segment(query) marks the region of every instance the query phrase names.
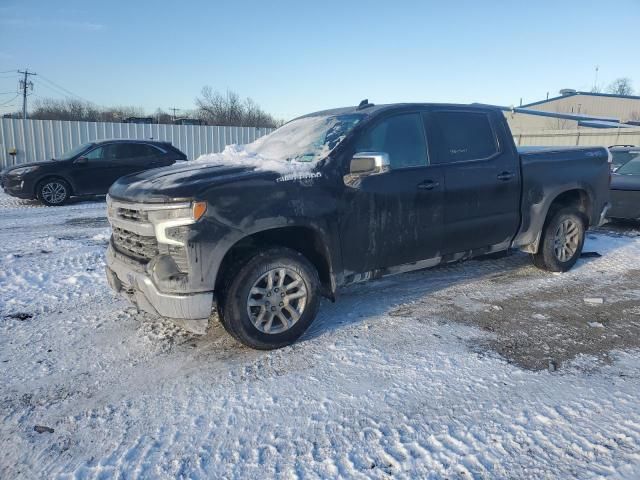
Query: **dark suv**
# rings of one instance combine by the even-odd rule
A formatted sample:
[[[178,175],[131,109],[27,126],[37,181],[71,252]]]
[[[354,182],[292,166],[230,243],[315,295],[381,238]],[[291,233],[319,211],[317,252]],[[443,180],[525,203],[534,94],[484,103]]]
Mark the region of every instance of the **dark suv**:
[[[5,192],[16,197],[26,199],[39,199],[43,204],[53,206],[62,205],[72,196],[78,196],[106,194],[112,183],[122,176],[154,168],[169,166],[179,160],[186,160],[186,155],[167,142],[132,140],[105,140],[79,145],[58,158],[48,161],[27,163],[11,167],[2,172],[1,183]]]

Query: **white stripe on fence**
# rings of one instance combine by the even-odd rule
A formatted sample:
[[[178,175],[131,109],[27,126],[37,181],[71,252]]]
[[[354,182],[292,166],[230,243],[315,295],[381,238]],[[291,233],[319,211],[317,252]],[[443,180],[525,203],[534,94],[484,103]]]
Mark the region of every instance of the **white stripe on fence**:
[[[194,159],[202,154],[220,152],[228,144],[244,144],[249,143],[273,130],[268,128],[154,124],[112,123],[83,122],[48,120],[27,120],[3,118],[0,121],[0,169],[16,164],[51,159],[80,144],[97,140],[118,138],[168,141],[185,153],[189,159]],[[11,155],[12,150],[17,154]]]

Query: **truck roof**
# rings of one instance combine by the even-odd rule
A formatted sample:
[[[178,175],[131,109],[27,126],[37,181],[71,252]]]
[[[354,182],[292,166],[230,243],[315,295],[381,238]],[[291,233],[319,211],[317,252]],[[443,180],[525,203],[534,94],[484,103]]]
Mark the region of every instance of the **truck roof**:
[[[471,104],[435,103],[406,102],[408,103],[379,104],[381,105],[367,104],[363,107],[355,106],[344,107],[319,111],[304,115],[296,118],[303,118],[317,116],[327,116],[349,114],[361,114],[368,116],[388,110],[416,107],[424,108],[425,107],[440,107],[462,109],[466,108],[484,110],[492,110],[501,111],[496,107],[477,103]]]

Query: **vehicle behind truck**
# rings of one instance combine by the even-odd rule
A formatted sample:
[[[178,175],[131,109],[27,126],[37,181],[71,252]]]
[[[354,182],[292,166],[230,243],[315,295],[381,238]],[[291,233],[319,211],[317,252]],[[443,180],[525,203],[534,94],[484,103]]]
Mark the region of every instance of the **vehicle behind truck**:
[[[280,348],[297,340],[315,319],[321,296],[335,300],[337,288],[355,282],[515,248],[529,252],[536,266],[555,273],[569,270],[580,257],[587,229],[602,222],[608,207],[610,155],[606,147],[517,149],[504,116],[498,108],[476,105],[425,104],[372,105],[365,101],[358,106],[318,112],[295,119],[249,146],[231,148],[203,160],[120,178],[110,189],[107,209],[113,232],[107,254],[107,276],[112,287],[146,312],[176,321],[191,331],[203,333],[215,313],[229,333],[245,345],[260,349]]]

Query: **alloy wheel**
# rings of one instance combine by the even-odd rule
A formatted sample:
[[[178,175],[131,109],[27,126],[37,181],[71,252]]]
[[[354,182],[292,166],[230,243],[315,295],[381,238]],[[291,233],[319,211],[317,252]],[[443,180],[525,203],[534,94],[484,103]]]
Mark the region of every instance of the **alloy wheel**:
[[[554,252],[557,259],[562,262],[565,262],[571,259],[577,252],[580,242],[581,229],[577,222],[570,219],[565,219],[557,227],[554,239]]]
[[[66,199],[67,193],[66,187],[60,182],[53,181],[48,183],[43,186],[41,193],[43,199],[47,202],[51,204],[57,204],[61,203]]]
[[[250,290],[247,301],[247,309],[251,322],[259,331],[269,334],[281,333],[290,329],[297,323],[304,311],[308,298],[307,288],[303,279],[297,272],[285,267],[268,271],[258,278]]]

